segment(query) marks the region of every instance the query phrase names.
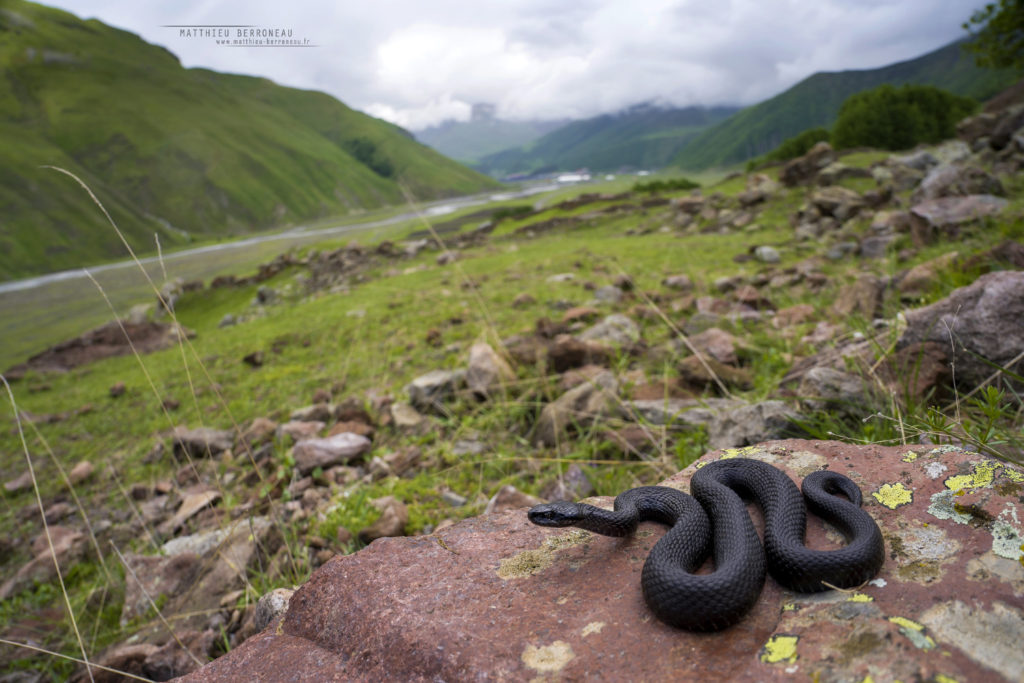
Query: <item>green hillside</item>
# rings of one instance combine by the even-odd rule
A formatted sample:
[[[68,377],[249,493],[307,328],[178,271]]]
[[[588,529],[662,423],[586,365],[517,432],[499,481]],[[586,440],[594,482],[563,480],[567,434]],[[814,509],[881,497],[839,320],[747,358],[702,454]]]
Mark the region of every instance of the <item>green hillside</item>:
[[[62,166],[81,176],[102,200],[136,249],[154,251],[154,233],[164,248],[201,239],[232,235],[403,202],[402,183],[420,200],[458,195],[493,187],[495,182],[414,141],[405,130],[355,111],[326,94],[283,87],[265,79],[223,74],[203,69],[184,69],[172,53],[95,20],[84,21],[69,13],[18,0],[5,0],[0,16],[0,140],[0,280],[123,257],[124,250],[87,196],[68,177],[39,167],[46,164]]]
[[[482,118],[477,117],[468,121],[447,121],[439,125],[415,133],[416,139],[451,158],[467,163],[473,163],[485,156],[510,148],[525,145],[564,125],[567,121],[513,121],[490,117]]]
[[[525,146],[507,150],[484,157],[474,167],[496,177],[520,173],[533,173],[588,168],[594,171],[616,170],[622,167],[651,168],[665,166],[688,140],[706,128],[735,112],[734,108],[723,107],[715,108],[693,107],[679,109],[645,105],[635,106],[621,112],[573,122],[548,134]]]
[[[956,94],[981,99],[990,97],[1014,82],[1016,78],[1013,72],[982,69],[975,66],[972,56],[964,52],[959,41],[918,58],[877,69],[814,74],[777,96],[741,111],[726,120],[696,136],[675,155],[674,163],[687,169],[698,169],[735,164],[770,151],[787,139],[809,128],[832,126],[841,105],[848,96],[884,84],[900,85],[908,83],[936,86]]]

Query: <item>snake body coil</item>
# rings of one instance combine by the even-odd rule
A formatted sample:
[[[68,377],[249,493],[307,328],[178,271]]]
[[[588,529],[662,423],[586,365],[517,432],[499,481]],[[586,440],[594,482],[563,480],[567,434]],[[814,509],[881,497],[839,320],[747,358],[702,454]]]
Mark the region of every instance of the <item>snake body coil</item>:
[[[829,470],[810,473],[802,483],[803,495],[783,471],[761,461],[736,458],[715,461],[698,470],[691,480],[692,497],[673,488],[653,486],[633,488],[616,497],[613,512],[582,503],[559,502],[535,506],[527,513],[531,522],[542,526],[557,527],[574,526],[612,537],[631,535],[640,521],[654,521],[671,526],[668,532],[656,543],[642,569],[641,584],[646,602],[659,619],[674,626],[694,631],[715,631],[734,625],[754,606],[763,587],[766,569],[780,585],[800,593],[858,586],[872,578],[884,563],[884,544],[878,525],[861,507],[861,491],[851,479]],[[844,533],[849,544],[839,549],[828,551],[809,550],[804,544],[806,517],[804,499],[811,510]],[[762,509],[765,521],[763,549],[743,499],[753,499]],[[693,574],[713,552],[715,570],[709,574]]]

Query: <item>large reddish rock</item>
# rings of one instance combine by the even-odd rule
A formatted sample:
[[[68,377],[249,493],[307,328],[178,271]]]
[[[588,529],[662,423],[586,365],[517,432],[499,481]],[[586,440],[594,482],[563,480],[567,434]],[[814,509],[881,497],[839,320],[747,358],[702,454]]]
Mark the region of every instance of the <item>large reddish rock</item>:
[[[803,595],[784,591],[770,578],[754,610],[737,625],[721,633],[696,634],[674,629],[653,618],[643,600],[639,582],[643,560],[664,529],[648,522],[632,538],[608,538],[573,529],[543,529],[527,523],[524,509],[469,519],[429,536],[378,540],[357,554],[331,559],[296,592],[284,617],[225,656],[183,679],[190,682],[240,680],[336,681],[357,680],[793,680],[793,676],[822,680],[1018,680],[1024,665],[1024,566],[1021,561],[1024,479],[1021,469],[951,447],[880,447],[809,441],[782,441],[709,454],[701,460],[742,455],[774,463],[797,480],[825,466],[851,476],[865,492],[865,509],[878,521],[886,541],[886,561],[879,575],[861,590]],[[811,548],[833,547],[835,534],[813,517],[806,534]],[[699,463],[670,478],[665,484],[685,488]]]

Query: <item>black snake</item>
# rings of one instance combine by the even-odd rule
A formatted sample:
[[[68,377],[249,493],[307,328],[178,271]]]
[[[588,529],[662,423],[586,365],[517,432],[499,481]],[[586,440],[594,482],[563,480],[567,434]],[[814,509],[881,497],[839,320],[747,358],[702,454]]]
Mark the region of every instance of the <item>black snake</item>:
[[[804,479],[801,492],[785,473],[770,464],[751,459],[733,458],[715,461],[698,470],[691,480],[691,496],[670,487],[649,486],[634,488],[616,496],[613,512],[582,503],[558,502],[535,506],[527,513],[532,523],[549,527],[574,526],[608,536],[632,535],[639,521],[656,521],[671,527],[652,549],[642,569],[641,584],[646,602],[659,619],[674,626],[694,631],[715,631],[734,625],[754,606],[764,585],[766,569],[781,586],[801,593],[859,586],[873,577],[885,562],[882,533],[872,517],[860,507],[863,494],[854,482],[842,474],[826,470],[813,472]],[[809,550],[804,544],[805,522],[805,500],[810,510],[840,530],[847,537],[848,545],[832,551]],[[763,548],[742,498],[753,498],[762,509],[765,521]],[[694,574],[707,557],[712,551],[715,569],[711,574]]]

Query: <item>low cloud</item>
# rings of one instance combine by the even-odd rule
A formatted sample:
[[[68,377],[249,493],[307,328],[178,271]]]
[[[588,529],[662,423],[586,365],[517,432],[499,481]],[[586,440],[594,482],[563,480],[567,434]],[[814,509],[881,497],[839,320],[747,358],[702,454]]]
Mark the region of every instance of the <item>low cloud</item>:
[[[872,68],[922,55],[965,35],[959,25],[979,6],[979,0],[818,0],[722,0],[649,0],[640,6],[607,0],[581,0],[564,4],[535,0],[482,3],[454,0],[390,0],[378,3],[339,3],[333,6],[307,0],[287,3],[231,0],[183,0],[172,5],[111,0],[60,0],[59,7],[135,32],[177,53],[185,65],[265,76],[285,85],[323,90],[354,107],[414,130],[449,119],[466,120],[474,102],[495,103],[499,116],[510,118],[579,118],[617,110],[636,103],[655,100],[680,105],[752,104],[780,92],[816,71]],[[227,49],[206,41],[183,41],[162,24],[203,23],[241,23],[290,28],[320,45],[311,49]]]

